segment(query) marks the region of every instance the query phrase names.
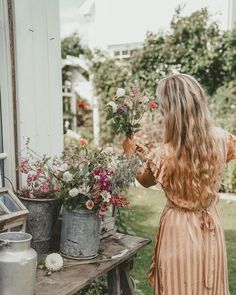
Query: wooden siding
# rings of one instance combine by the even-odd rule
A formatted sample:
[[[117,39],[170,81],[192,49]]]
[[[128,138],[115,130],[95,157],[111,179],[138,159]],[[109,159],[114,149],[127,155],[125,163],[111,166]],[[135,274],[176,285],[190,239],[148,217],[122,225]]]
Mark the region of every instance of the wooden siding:
[[[22,1],[14,0],[13,10],[15,43],[16,77],[18,111],[18,133],[20,149],[24,149],[25,140],[29,137],[31,140],[31,147],[40,154],[46,153],[52,155],[61,153],[63,145],[63,123],[62,108],[61,85],[61,70],[59,21],[59,0],[20,0]]]

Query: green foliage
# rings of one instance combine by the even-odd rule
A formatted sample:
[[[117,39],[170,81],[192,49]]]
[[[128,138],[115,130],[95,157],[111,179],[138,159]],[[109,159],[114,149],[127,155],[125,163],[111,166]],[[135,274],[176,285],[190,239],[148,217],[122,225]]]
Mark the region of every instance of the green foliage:
[[[64,38],[61,42],[61,54],[62,58],[66,58],[67,55],[76,56],[74,57],[79,57],[80,54],[84,54],[84,50],[81,45],[80,43],[80,39],[76,32],[70,36]]]
[[[216,22],[211,21],[207,9],[201,9],[188,16],[183,17],[181,14],[181,8],[178,8],[174,17],[171,23],[171,30],[167,33],[148,33],[141,49],[136,52],[129,60],[119,61],[111,58],[100,52],[95,54],[95,58],[91,69],[94,75],[94,85],[97,93],[101,98],[101,134],[105,142],[113,141],[115,136],[105,118],[104,109],[106,104],[115,94],[117,87],[125,88],[125,86],[137,79],[139,83],[141,90],[145,89],[147,95],[153,95],[155,92],[157,80],[170,73],[171,69],[175,68],[181,72],[192,75],[198,79],[205,87],[210,95],[214,94],[218,88],[225,83],[235,79],[236,71],[236,30],[232,31],[221,32]]]
[[[88,48],[84,47],[81,45],[81,41],[79,36],[77,33],[73,33],[73,34],[69,36],[64,38],[61,42],[61,54],[62,58],[66,58],[67,55],[78,57],[82,54],[86,56],[88,58],[92,58],[92,54],[90,50]]]
[[[118,87],[125,88],[130,78],[130,67],[126,61],[117,61],[107,56],[101,52],[96,52],[96,54],[92,64],[91,70],[94,75],[93,82],[96,90],[96,94],[100,96],[100,107],[101,129],[101,143],[112,142],[112,141],[116,132],[112,131],[111,122],[107,122],[106,117],[106,105],[115,94]]]
[[[236,134],[236,80],[228,83],[225,83],[222,87],[218,88],[211,100],[211,107],[216,123],[221,127],[231,133]],[[223,190],[230,192],[236,192],[236,163],[234,162],[228,165],[226,170],[225,177],[223,183]]]
[[[104,295],[108,294],[108,288],[106,278],[106,276],[104,276],[100,278],[91,283],[91,284],[82,290],[75,294],[78,295],[99,295],[103,294]]]
[[[211,100],[211,108],[216,121],[219,126],[234,134],[236,134],[236,86],[236,80],[225,84],[222,87],[218,88]]]
[[[224,79],[227,69],[225,58],[224,54],[229,53],[228,48],[228,40],[225,33],[221,33],[217,24],[210,21],[207,9],[202,9],[193,13],[191,16],[181,17],[181,9],[178,7],[171,23],[171,32],[167,34],[157,34],[149,33],[146,38],[143,48],[132,60],[132,74],[143,81],[143,87],[154,93],[156,86],[156,80],[168,74],[173,67],[181,72],[192,75],[198,79],[207,89],[210,94],[214,93],[217,87],[223,84]]]

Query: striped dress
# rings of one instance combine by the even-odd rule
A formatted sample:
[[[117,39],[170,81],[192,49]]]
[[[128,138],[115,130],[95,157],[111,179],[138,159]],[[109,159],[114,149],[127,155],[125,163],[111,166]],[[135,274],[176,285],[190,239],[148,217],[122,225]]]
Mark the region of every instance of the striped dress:
[[[218,207],[218,197],[212,202],[210,207],[204,209],[199,208],[198,204],[194,204],[190,201],[182,200],[172,192],[165,192],[167,197],[167,204],[161,216],[159,229],[157,234],[156,243],[149,276],[149,280],[154,289],[154,295],[229,295],[227,267],[227,259],[223,227]],[[156,182],[161,184],[162,180],[162,167],[168,154],[168,150],[165,146],[160,146],[157,151],[148,155],[148,160],[147,164],[153,172]],[[214,128],[219,138],[219,145],[221,146],[225,161],[223,165],[228,161],[236,158],[236,137],[218,128]],[[216,190],[218,191],[219,185],[217,183]]]

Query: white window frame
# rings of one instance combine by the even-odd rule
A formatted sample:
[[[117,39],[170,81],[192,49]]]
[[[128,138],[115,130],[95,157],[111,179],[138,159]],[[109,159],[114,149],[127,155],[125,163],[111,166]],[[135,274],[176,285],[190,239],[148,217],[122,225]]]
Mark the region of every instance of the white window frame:
[[[4,159],[4,173],[7,178],[9,178],[15,188],[16,186],[16,174],[15,151],[14,128],[13,98],[12,87],[12,72],[11,65],[12,67],[10,44],[9,19],[8,21],[8,1],[0,0],[0,66],[0,84],[1,98],[3,139],[3,150],[4,152],[0,154],[0,158]],[[6,186],[10,188],[10,183],[6,180]]]

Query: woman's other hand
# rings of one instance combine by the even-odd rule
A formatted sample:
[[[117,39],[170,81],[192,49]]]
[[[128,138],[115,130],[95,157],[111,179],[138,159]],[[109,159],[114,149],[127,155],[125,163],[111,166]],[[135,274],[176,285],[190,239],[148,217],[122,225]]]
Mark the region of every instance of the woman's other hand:
[[[137,144],[136,142],[136,147],[135,151],[137,155],[138,155],[140,159],[144,161],[146,160],[146,156],[148,152],[148,148],[145,146],[141,144]]]

